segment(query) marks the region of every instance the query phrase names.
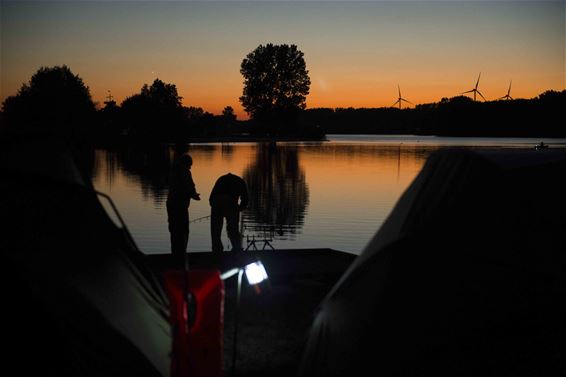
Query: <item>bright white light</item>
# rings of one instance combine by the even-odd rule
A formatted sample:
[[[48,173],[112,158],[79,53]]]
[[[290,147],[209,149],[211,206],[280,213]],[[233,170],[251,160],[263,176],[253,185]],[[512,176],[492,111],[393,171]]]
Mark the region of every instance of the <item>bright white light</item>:
[[[261,262],[258,261],[245,266],[245,271],[246,277],[250,285],[257,284],[268,278],[266,270]]]

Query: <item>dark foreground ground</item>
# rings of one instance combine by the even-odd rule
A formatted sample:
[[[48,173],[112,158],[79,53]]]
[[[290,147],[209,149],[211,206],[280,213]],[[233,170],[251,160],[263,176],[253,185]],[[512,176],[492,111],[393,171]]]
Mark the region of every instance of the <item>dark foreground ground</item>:
[[[270,277],[269,282],[258,295],[243,279],[238,326],[238,338],[235,376],[295,376],[301,360],[304,345],[318,305],[354,259],[354,255],[328,249],[314,250],[283,250],[248,253],[242,258],[260,257]],[[234,327],[235,323],[237,278],[233,277],[225,280],[224,331],[224,370],[227,377],[232,375],[232,356],[234,348]],[[240,263],[242,256],[236,257],[228,253],[218,260],[213,259],[211,253],[190,253],[189,258],[190,268],[217,268],[223,272]],[[151,266],[158,275],[164,270],[171,267],[172,262],[169,255],[149,256]]]

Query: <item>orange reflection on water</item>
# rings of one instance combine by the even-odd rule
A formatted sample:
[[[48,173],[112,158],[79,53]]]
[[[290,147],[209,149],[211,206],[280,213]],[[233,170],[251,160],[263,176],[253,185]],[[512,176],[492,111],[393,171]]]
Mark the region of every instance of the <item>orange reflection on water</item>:
[[[250,206],[242,214],[245,236],[269,236],[276,248],[331,248],[358,253],[383,222],[402,193],[420,170],[427,156],[434,148],[394,143],[361,143],[326,142],[322,143],[288,143],[266,144],[239,143],[227,144],[194,144],[187,147],[193,159],[192,175],[202,200],[192,202],[190,208],[191,220],[208,216],[210,211],[208,197],[216,179],[229,171],[245,178],[250,192]],[[161,150],[98,151],[94,185],[100,190],[108,193],[113,197],[142,249],[147,252],[168,252],[169,246],[165,205],[169,164],[175,154],[169,146]],[[209,222],[204,220],[191,224],[189,250],[198,251],[210,250]]]

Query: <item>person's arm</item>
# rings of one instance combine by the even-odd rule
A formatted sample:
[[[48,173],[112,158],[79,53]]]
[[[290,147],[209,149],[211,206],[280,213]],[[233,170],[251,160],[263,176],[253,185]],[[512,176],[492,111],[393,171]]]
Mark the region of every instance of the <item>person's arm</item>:
[[[188,171],[186,184],[186,188],[189,198],[191,198],[195,200],[200,200],[200,194],[196,192],[196,187],[192,178],[192,175],[190,171]]]
[[[213,204],[213,198],[216,194],[218,189],[217,188],[218,186],[217,181],[213,188],[209,197],[209,203],[211,207]]]

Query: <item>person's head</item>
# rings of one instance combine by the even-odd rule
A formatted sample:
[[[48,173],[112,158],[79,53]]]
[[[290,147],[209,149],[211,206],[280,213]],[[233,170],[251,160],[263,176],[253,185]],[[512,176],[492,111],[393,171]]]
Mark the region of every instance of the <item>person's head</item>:
[[[179,159],[179,162],[181,166],[189,168],[191,167],[193,162],[191,156],[187,154],[183,154]]]

